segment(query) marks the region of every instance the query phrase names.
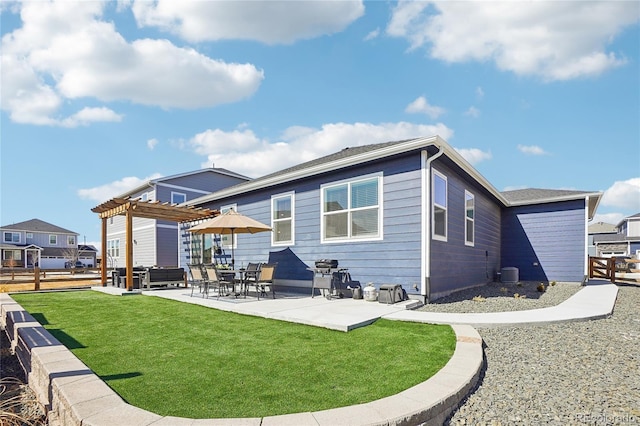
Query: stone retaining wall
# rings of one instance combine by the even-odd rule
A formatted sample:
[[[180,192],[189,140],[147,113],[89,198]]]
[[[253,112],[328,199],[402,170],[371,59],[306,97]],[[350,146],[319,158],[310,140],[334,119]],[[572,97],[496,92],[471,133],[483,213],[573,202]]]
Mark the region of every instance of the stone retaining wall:
[[[7,294],[0,293],[0,329],[5,331],[38,399],[47,408],[49,425],[98,426],[129,425],[179,426],[184,425],[251,425],[259,426],[282,425],[298,425],[331,426],[340,424],[391,425],[441,424],[477,383],[483,363],[482,341],[478,333],[471,326],[459,325],[452,326],[457,336],[457,344],[453,357],[437,374],[428,380],[398,394],[368,403],[317,412],[311,412],[259,418],[211,419],[196,420],[168,416],[164,417],[128,404],[44,328],[38,322]]]

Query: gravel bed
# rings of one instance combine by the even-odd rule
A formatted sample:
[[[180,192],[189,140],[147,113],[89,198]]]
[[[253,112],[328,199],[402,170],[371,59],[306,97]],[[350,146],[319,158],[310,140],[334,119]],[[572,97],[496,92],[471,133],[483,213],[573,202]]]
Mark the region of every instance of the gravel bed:
[[[493,283],[482,286],[459,291],[450,295],[436,300],[416,310],[419,311],[457,313],[462,312],[479,313],[526,310],[555,306],[567,299],[583,288],[580,284],[560,282],[556,284],[545,285],[545,291],[541,292],[536,288],[542,283],[526,281],[515,284]]]
[[[451,425],[640,425],[640,286],[621,284],[613,315],[606,319],[570,323],[492,328],[477,328],[485,343],[485,368],[478,386],[452,415],[446,424]]]

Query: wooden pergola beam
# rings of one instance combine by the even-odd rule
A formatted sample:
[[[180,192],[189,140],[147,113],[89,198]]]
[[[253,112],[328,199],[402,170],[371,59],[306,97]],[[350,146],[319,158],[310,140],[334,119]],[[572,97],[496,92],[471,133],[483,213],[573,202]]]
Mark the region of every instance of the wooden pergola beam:
[[[185,222],[190,222],[215,217],[221,213],[217,210],[178,205],[166,202],[152,201],[143,201],[138,198],[120,198],[116,197],[93,208],[92,212],[97,213],[102,221],[102,252],[101,275],[102,285],[106,287],[107,281],[106,267],[107,261],[107,219],[116,216],[125,216],[126,224],[126,249],[125,253],[126,265],[126,282],[128,291],[133,290],[133,217],[137,217],[171,221],[180,223]]]

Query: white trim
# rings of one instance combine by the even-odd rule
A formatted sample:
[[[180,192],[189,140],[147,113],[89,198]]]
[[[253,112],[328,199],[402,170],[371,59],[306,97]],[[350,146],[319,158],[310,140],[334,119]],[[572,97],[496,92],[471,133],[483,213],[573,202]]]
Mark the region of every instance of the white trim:
[[[475,245],[476,234],[475,229],[475,220],[476,212],[475,199],[475,195],[469,191],[465,189],[464,193],[464,241],[466,246],[474,247]],[[470,196],[473,201],[473,217],[471,218],[467,217],[467,196]],[[468,238],[467,231],[467,221],[472,221],[472,241],[468,241],[467,236]]]
[[[295,245],[295,191],[290,191],[284,193],[273,195],[271,197],[270,209],[271,223],[271,228],[274,230],[271,234],[271,246],[286,246]],[[274,201],[280,199],[290,197],[291,208],[289,221],[290,221],[291,230],[290,231],[291,235],[291,239],[287,241],[276,241],[275,222],[283,222],[287,219],[278,219],[274,218]]]
[[[421,283],[420,294],[424,297],[425,302],[429,302],[430,297],[431,259],[431,220],[430,216],[431,200],[431,166],[432,162],[445,153],[440,149],[437,153],[430,157],[427,150],[422,150],[421,155],[422,169],[421,173],[422,185],[422,242],[422,256],[421,273],[425,280]]]
[[[327,183],[320,186],[320,240],[321,244],[348,243],[383,240],[383,214],[384,204],[383,195],[384,177],[382,171],[374,173]],[[375,207],[369,207],[353,210],[351,207],[351,190],[352,184],[373,179],[377,181],[378,199],[377,207],[378,215],[378,225],[377,234],[358,237],[351,236],[352,232],[350,217],[353,211],[371,210]],[[349,207],[344,210],[347,214],[349,218],[347,222],[347,237],[341,237],[326,239],[325,234],[324,219],[325,215],[324,208],[324,189],[342,185],[347,185]]]
[[[449,211],[448,194],[448,180],[447,176],[440,172],[436,169],[432,167],[431,170],[431,189],[432,193],[430,203],[431,201],[431,235],[432,239],[440,241],[447,242],[448,240],[448,215]],[[434,176],[437,176],[444,180],[445,184],[445,201],[446,205],[443,206],[436,204],[435,197],[435,181]],[[444,209],[445,212],[444,235],[439,235],[435,233],[435,214],[434,214],[436,206]]]
[[[588,195],[585,199],[585,209],[584,218],[585,232],[584,239],[585,237],[584,252],[584,276],[587,277],[589,276],[589,233],[588,229],[589,213],[589,198]],[[596,249],[596,257],[597,255],[597,247]]]
[[[157,182],[156,187],[160,187],[160,186],[173,189],[192,192],[203,194],[210,194],[211,192],[209,191],[197,189],[192,188],[183,186],[176,185],[164,183],[158,183]]]
[[[51,246],[58,246],[58,235],[56,234],[49,234],[48,237],[48,245]],[[51,237],[55,237],[55,242],[52,243],[51,241]]]

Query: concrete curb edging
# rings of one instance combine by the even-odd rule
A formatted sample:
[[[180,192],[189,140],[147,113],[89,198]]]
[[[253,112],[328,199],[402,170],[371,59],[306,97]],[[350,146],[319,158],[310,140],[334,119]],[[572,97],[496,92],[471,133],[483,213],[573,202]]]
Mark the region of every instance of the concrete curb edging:
[[[116,425],[251,425],[259,426],[282,425],[298,425],[329,426],[345,424],[356,425],[388,425],[441,424],[475,385],[479,378],[483,363],[482,339],[475,329],[468,325],[452,325],[456,336],[456,347],[452,358],[438,373],[426,381],[395,395],[363,404],[320,411],[258,418],[211,419],[190,419],[159,415],[127,404],[117,394],[55,338],[7,294],[1,293],[0,298],[0,329],[5,330],[28,378],[29,386],[34,390],[38,399],[49,411],[49,425],[107,426]]]

